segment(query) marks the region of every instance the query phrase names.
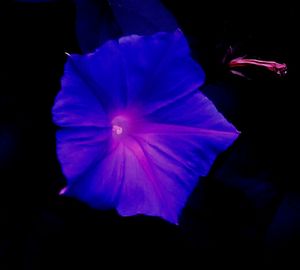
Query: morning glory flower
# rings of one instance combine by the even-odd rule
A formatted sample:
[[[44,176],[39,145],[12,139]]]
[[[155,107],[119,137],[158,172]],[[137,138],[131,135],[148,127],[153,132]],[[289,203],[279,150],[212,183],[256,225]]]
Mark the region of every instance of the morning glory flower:
[[[57,154],[67,181],[67,186],[61,193],[78,199],[97,209],[109,209],[114,208],[123,216],[142,214],[161,217],[170,222],[177,224],[181,212],[190,194],[198,182],[199,177],[207,175],[218,154],[230,146],[239,134],[233,125],[227,122],[211,102],[198,89],[204,82],[204,73],[200,66],[191,58],[188,45],[181,31],[170,33],[159,33],[147,36],[132,35],[106,42],[94,52],[86,55],[69,55],[65,67],[61,89],[55,101],[53,109],[53,120],[60,128],[57,134]]]

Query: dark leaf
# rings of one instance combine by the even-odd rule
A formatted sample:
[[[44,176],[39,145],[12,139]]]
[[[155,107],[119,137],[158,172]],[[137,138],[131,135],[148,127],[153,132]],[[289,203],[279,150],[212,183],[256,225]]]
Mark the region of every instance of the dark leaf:
[[[142,1],[138,0],[108,0],[111,6],[117,21],[119,24],[122,31],[124,35],[137,34],[141,35],[154,34],[155,32],[166,31],[173,31],[177,28],[177,24],[174,18],[170,12],[163,6],[159,0],[146,0]]]
[[[152,34],[156,32],[167,31],[172,31],[176,29],[177,25],[175,20],[169,11],[157,0],[146,0],[142,1],[130,0],[75,0],[77,9],[77,35],[80,46],[83,52],[89,52],[94,50],[102,43],[110,39],[118,38],[123,35],[137,34],[142,35]]]
[[[116,38],[122,34],[114,18],[111,8],[106,0],[75,0],[77,13],[76,16],[76,20],[77,36],[79,44],[83,52],[88,52],[92,51],[99,46],[99,45],[107,40]]]

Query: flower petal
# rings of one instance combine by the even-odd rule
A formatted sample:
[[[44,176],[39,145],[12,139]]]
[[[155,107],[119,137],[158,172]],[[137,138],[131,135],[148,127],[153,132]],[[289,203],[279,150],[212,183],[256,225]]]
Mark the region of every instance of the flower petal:
[[[186,133],[180,131],[179,133],[170,131],[164,133],[143,134],[135,137],[137,146],[131,148],[141,166],[135,165],[133,169],[128,168],[128,171],[133,174],[132,170],[138,173],[124,178],[124,184],[127,188],[121,192],[121,199],[118,208],[119,212],[123,215],[132,215],[138,213],[142,213],[155,216],[160,216],[173,223],[178,223],[178,218],[189,196],[196,185],[200,176],[207,175],[217,155],[231,145],[238,135],[237,133],[222,132]],[[135,193],[144,194],[143,196],[134,195]],[[134,191],[130,188],[135,187]]]
[[[97,128],[94,127],[90,128],[86,127],[84,128],[70,128],[61,130],[57,132],[57,151],[58,157],[62,166],[63,172],[68,180],[68,184],[70,184],[81,175],[85,173],[92,166],[94,162],[100,161],[103,156],[107,154],[109,142],[110,130]]]
[[[104,209],[116,207],[117,203],[118,203],[120,190],[124,181],[124,172],[126,160],[128,159],[128,155],[125,150],[124,145],[120,144],[114,148],[107,148],[108,150],[105,155],[92,164],[92,165],[86,173],[81,175],[68,186],[65,194],[79,199],[87,203],[92,207],[99,209]]]
[[[70,56],[70,61],[76,70],[78,75],[85,81],[89,88],[89,90],[100,104],[104,110],[106,114],[126,106],[127,100],[127,84],[122,56],[120,52],[118,42],[116,41],[110,41],[106,43],[93,53],[82,55],[74,54]]]
[[[160,33],[153,36],[133,36],[125,37],[120,39],[120,49],[124,58],[127,77],[128,91],[128,100],[129,104],[137,104],[144,109],[145,112],[155,109],[165,103],[186,95],[204,83],[204,73],[200,66],[195,63],[189,55],[189,47],[181,31],[177,30],[173,34],[167,33]]]
[[[210,100],[202,94],[199,90],[196,89],[188,95],[169,103],[165,104],[159,109],[150,114],[147,115],[146,119],[150,122],[165,124],[176,126],[181,126],[182,132],[183,133],[188,131],[187,127],[192,128],[201,129],[207,133],[211,132],[211,136],[215,136],[214,132],[227,132],[233,136],[238,133],[235,127],[226,120],[221,113],[218,112],[216,108]],[[192,133],[196,134],[200,132],[194,130]],[[173,132],[170,128],[169,134]]]
[[[219,113],[211,102],[198,91],[188,96],[157,111],[144,125],[134,137],[136,146],[132,148],[143,170],[131,177],[125,178],[124,183],[128,188],[121,195],[121,203],[118,208],[119,212],[123,215],[131,215],[135,213],[143,213],[149,215],[159,215],[173,223],[178,223],[178,218],[188,197],[191,193],[198,181],[199,176],[206,176],[208,173],[214,161],[219,154],[232,144],[239,134],[234,127]],[[132,201],[130,204],[130,197],[134,192],[129,187],[134,186],[140,193],[147,194],[147,196],[132,196]],[[143,175],[144,181],[140,181],[140,175]]]
[[[73,58],[69,57],[65,67],[65,72],[62,81],[62,89],[57,95],[54,106],[52,110],[53,118],[54,123],[62,127],[94,126],[101,127],[107,126],[107,116],[104,112],[102,105],[97,99],[94,92],[93,87],[80,71],[74,64]]]

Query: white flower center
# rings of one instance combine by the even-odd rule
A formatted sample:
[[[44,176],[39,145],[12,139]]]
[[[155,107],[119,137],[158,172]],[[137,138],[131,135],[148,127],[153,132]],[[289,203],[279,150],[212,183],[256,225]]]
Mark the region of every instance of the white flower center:
[[[113,125],[112,128],[112,132],[117,135],[121,135],[123,132],[123,128],[121,126],[117,125]]]
[[[127,116],[121,115],[117,115],[119,116],[114,117],[111,122],[112,132],[113,135],[117,137],[122,137],[128,135],[130,128],[130,120]]]

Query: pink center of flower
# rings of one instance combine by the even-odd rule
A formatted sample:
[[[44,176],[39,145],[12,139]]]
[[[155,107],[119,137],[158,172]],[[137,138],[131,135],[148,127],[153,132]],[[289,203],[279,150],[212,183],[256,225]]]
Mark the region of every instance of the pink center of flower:
[[[130,129],[130,119],[127,117],[121,115],[117,115],[119,116],[114,117],[111,123],[112,125],[112,134],[116,136],[122,136],[127,135]]]
[[[112,128],[112,132],[117,135],[121,135],[123,132],[123,128],[122,127],[117,125],[113,125]]]

